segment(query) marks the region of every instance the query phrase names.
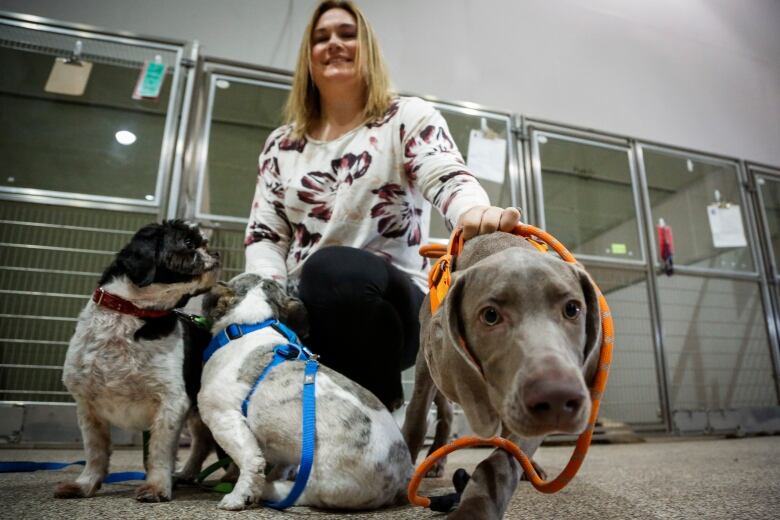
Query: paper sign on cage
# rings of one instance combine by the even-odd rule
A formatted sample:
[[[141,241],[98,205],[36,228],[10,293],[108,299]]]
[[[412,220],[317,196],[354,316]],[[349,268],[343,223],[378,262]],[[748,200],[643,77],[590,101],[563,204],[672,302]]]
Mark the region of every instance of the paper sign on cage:
[[[472,129],[470,133],[467,160],[467,166],[477,177],[500,184],[504,182],[504,173],[506,154],[506,140],[496,137],[492,138],[487,136],[484,131],[476,129]]]
[[[741,215],[740,206],[736,205],[725,205],[716,203],[708,205],[707,211],[714,248],[723,248],[746,247],[747,243]]]
[[[162,86],[164,82],[167,66],[163,64],[159,56],[153,61],[146,61],[141,71],[132,96],[133,99],[155,99],[159,98]]]
[[[93,64],[89,62],[58,57],[60,58],[56,58],[44,89],[47,92],[75,96],[81,96],[84,94]]]

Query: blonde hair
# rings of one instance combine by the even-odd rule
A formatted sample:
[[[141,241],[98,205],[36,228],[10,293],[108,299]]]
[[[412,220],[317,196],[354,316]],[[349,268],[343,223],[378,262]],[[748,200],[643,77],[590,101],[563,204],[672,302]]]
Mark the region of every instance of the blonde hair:
[[[386,66],[380,50],[376,36],[361,10],[350,0],[323,0],[314,11],[304,33],[299,53],[291,90],[284,111],[286,123],[293,124],[293,136],[300,137],[309,132],[321,115],[320,97],[311,75],[311,56],[312,34],[316,24],[322,14],[333,8],[340,8],[350,13],[356,20],[358,42],[356,59],[366,88],[366,103],[363,110],[364,120],[368,121],[382,117],[390,106],[394,96]]]

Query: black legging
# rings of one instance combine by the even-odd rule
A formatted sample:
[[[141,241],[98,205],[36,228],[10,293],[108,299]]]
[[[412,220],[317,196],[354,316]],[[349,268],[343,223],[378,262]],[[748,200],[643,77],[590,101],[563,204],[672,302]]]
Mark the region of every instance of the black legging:
[[[335,246],[317,251],[304,262],[299,287],[299,294],[309,314],[310,333],[305,342],[310,349],[321,356],[321,361],[327,366],[341,373],[371,391],[392,411],[403,403],[403,389],[401,383],[401,371],[414,365],[419,343],[419,327],[418,314],[424,295],[408,276],[382,258],[369,252],[349,247]]]

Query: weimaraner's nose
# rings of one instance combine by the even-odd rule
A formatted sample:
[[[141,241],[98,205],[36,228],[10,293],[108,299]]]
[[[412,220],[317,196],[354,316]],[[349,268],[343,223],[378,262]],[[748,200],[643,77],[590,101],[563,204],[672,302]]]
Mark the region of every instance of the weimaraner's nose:
[[[533,419],[546,424],[556,424],[564,427],[567,422],[576,418],[581,409],[586,397],[580,384],[576,379],[562,379],[548,376],[531,379],[525,384],[523,392],[523,401],[527,410]]]

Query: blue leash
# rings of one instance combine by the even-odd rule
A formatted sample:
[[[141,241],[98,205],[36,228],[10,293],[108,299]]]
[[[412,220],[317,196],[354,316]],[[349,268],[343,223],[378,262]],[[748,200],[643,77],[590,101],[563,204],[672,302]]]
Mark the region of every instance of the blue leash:
[[[269,507],[280,510],[290,507],[296,502],[305,488],[312,469],[316,442],[316,405],[315,382],[319,364],[313,354],[301,344],[294,332],[274,318],[260,323],[248,325],[231,324],[213,338],[204,354],[204,363],[220,348],[231,341],[244,335],[270,326],[285,336],[289,343],[274,346],[274,358],[260,373],[242,402],[242,414],[247,417],[249,403],[260,383],[273,368],[285,361],[296,360],[305,362],[302,403],[302,433],[301,460],[297,475],[290,493],[283,500],[263,503]]]
[[[65,462],[44,462],[22,461],[11,461],[9,462],[0,462],[0,473],[7,473],[30,472],[45,470],[59,470],[72,465],[86,465],[85,461]],[[127,472],[117,472],[108,474],[103,480],[103,483],[114,483],[137,480],[145,480],[146,477],[144,472],[137,472],[129,471]]]
[[[57,462],[44,462],[20,461],[0,462],[0,473],[32,472],[42,470],[58,470],[73,465],[86,465],[85,461],[81,460],[81,461],[59,463]]]
[[[125,472],[119,472],[111,473],[106,476],[103,481],[105,483],[116,483],[128,481],[144,481],[146,478],[146,474],[143,472],[131,471]]]

